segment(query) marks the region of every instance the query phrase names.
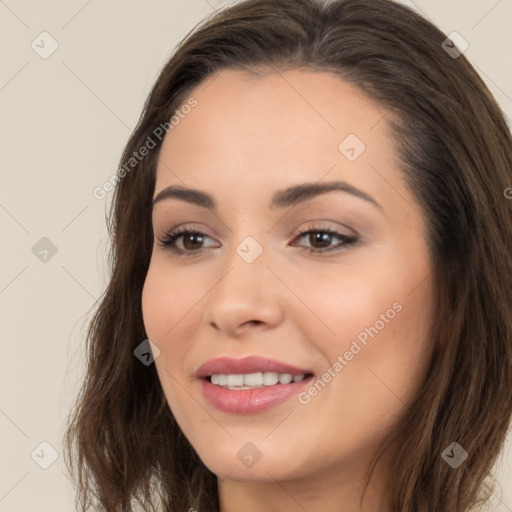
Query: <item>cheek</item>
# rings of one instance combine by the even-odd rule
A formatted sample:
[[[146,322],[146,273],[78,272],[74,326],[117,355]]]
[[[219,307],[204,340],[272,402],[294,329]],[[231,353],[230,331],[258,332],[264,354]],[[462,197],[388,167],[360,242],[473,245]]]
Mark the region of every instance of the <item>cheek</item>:
[[[167,400],[170,407],[179,423],[190,415],[190,403],[189,396],[182,391],[184,383],[183,375],[179,372],[186,357],[188,342],[191,336],[187,331],[187,327],[198,326],[197,321],[194,321],[194,306],[204,294],[194,283],[196,280],[190,278],[190,273],[180,272],[156,260],[151,262],[142,291],[142,308],[143,320],[147,336],[160,349],[160,355],[155,361],[155,366]]]
[[[207,289],[202,288],[202,280],[195,276],[192,271],[183,272],[152,261],[148,270],[142,293],[142,309],[144,323],[148,337],[161,344],[176,337],[176,333],[182,330],[190,316],[194,314],[194,309],[204,297]],[[162,351],[166,348],[158,346]]]
[[[338,267],[328,275],[295,278],[294,282],[301,283],[299,288],[295,288],[297,295],[305,297],[311,313],[295,317],[300,328],[324,356],[324,371],[334,374],[336,378],[325,377],[329,382],[325,387],[332,387],[333,396],[338,395],[344,408],[350,403],[352,411],[365,415],[365,408],[372,407],[377,412],[382,405],[390,404],[395,408],[411,402],[424,377],[431,356],[432,344],[429,334],[433,308],[431,283],[428,264],[422,259],[413,260],[391,254],[387,264]]]
[[[335,333],[333,334],[310,314],[300,327],[315,345],[316,350],[322,352],[325,363],[324,371],[302,397],[304,405],[301,421],[305,429],[318,432],[320,437],[331,440],[325,458],[334,457],[334,453],[353,453],[375,445],[391,431],[413,401],[422,382],[430,360],[431,344],[429,337],[431,298],[430,280],[425,280],[418,286],[419,279],[408,273],[405,266],[391,266],[393,271],[372,271],[339,273],[337,279],[316,281],[316,293],[308,293],[308,304]],[[302,283],[305,291],[310,284],[307,279]],[[318,418],[323,418],[322,427],[318,426]]]
[[[351,340],[357,339],[364,345],[365,341],[384,334],[398,343],[401,339],[409,338],[415,333],[419,335],[428,321],[430,306],[430,291],[427,287],[429,283],[424,279],[429,273],[427,266],[401,262],[391,263],[387,265],[378,265],[364,264],[345,266],[334,266],[321,272],[299,272],[287,276],[288,282],[295,283],[293,291],[302,302],[302,315],[295,315],[290,311],[295,322],[300,323],[301,330],[309,334],[309,338],[325,350],[326,354],[337,355],[342,350],[349,350]],[[297,301],[290,300],[289,305]]]
[[[160,355],[155,361],[156,368],[170,406],[177,419],[182,416],[182,406],[188,407],[190,397],[182,388],[187,386],[192,377],[185,369],[184,362],[188,361],[194,346],[194,338],[201,325],[201,314],[208,293],[215,281],[213,276],[209,276],[198,267],[179,268],[171,265],[165,260],[165,256],[157,255],[151,262],[142,291],[142,306],[143,320],[147,336],[160,349]]]

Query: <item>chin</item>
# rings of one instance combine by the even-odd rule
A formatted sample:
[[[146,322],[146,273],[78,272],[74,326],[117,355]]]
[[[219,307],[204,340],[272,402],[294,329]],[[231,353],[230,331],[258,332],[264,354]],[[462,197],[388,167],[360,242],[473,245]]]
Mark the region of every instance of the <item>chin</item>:
[[[305,476],[306,461],[297,456],[298,448],[283,449],[283,445],[269,446],[259,449],[263,443],[239,442],[233,440],[222,447],[218,446],[216,450],[209,449],[204,451],[196,450],[205,466],[220,478],[226,478],[230,480],[241,481],[267,482],[284,481]]]

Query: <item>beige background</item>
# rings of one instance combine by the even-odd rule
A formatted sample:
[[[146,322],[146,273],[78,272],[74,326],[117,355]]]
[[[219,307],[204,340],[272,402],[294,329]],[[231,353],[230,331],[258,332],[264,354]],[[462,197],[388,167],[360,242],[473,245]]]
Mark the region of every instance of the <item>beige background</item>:
[[[0,68],[1,163],[0,224],[2,247],[0,273],[1,348],[0,369],[0,511],[19,512],[74,511],[73,492],[63,472],[61,439],[64,421],[77,388],[84,361],[79,347],[83,337],[83,323],[104,287],[107,233],[104,215],[107,201],[94,199],[92,192],[114,173],[122,149],[136,121],[156,74],[176,44],[201,18],[227,2],[208,0],[123,1],[119,0],[93,0],[39,1],[0,0],[0,31],[2,62]],[[510,69],[512,0],[414,0],[414,5],[447,33],[458,31],[470,44],[465,54],[475,65],[508,116],[512,118],[512,74]],[[509,442],[498,473],[503,491],[501,497],[493,496],[493,511],[512,512],[512,448]],[[43,237],[48,237],[58,250],[45,264],[33,254],[32,247]],[[40,51],[49,51],[51,40],[38,37],[45,30],[58,42],[58,50],[45,60],[30,47],[34,39]],[[51,462],[52,448],[39,443],[48,442],[59,458],[45,470],[30,457],[42,464]]]

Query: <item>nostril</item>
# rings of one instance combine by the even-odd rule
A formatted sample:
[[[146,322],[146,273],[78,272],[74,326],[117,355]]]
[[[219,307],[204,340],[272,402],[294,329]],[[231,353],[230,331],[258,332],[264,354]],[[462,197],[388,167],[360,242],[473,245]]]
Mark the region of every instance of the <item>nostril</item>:
[[[256,325],[262,324],[264,322],[256,320],[252,320],[250,321],[244,322],[246,323]]]

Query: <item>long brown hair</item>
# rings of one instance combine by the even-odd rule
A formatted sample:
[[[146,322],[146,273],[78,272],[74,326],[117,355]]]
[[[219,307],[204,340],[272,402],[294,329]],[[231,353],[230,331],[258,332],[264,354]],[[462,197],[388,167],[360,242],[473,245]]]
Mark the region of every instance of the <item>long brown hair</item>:
[[[485,500],[491,490],[485,482],[503,447],[512,414],[512,203],[504,192],[512,186],[512,139],[500,108],[464,55],[455,58],[442,47],[447,35],[413,11],[390,0],[352,0],[325,2],[310,0],[248,0],[213,14],[188,35],[162,70],[146,102],[138,124],[126,146],[120,165],[108,223],[111,242],[109,282],[87,331],[87,373],[75,408],[71,413],[65,438],[66,460],[77,484],[77,505],[85,511],[91,504],[104,511],[132,511],[138,503],[145,510],[187,511],[191,506],[201,512],[218,511],[217,477],[206,468],[177,425],[166,402],[154,365],[144,366],[134,355],[134,350],[146,337],[141,310],[141,295],[153,245],[151,206],[160,141],[153,136],[157,146],[130,168],[125,165],[207,76],[227,68],[276,71],[305,67],[313,70],[334,72],[383,105],[389,114],[384,120],[393,130],[399,168],[427,220],[429,248],[436,286],[436,313],[432,327],[433,354],[427,377],[416,400],[388,442],[400,447],[389,473],[393,512],[463,512]],[[441,452],[455,441],[467,451],[468,459],[455,470],[442,459]]]

